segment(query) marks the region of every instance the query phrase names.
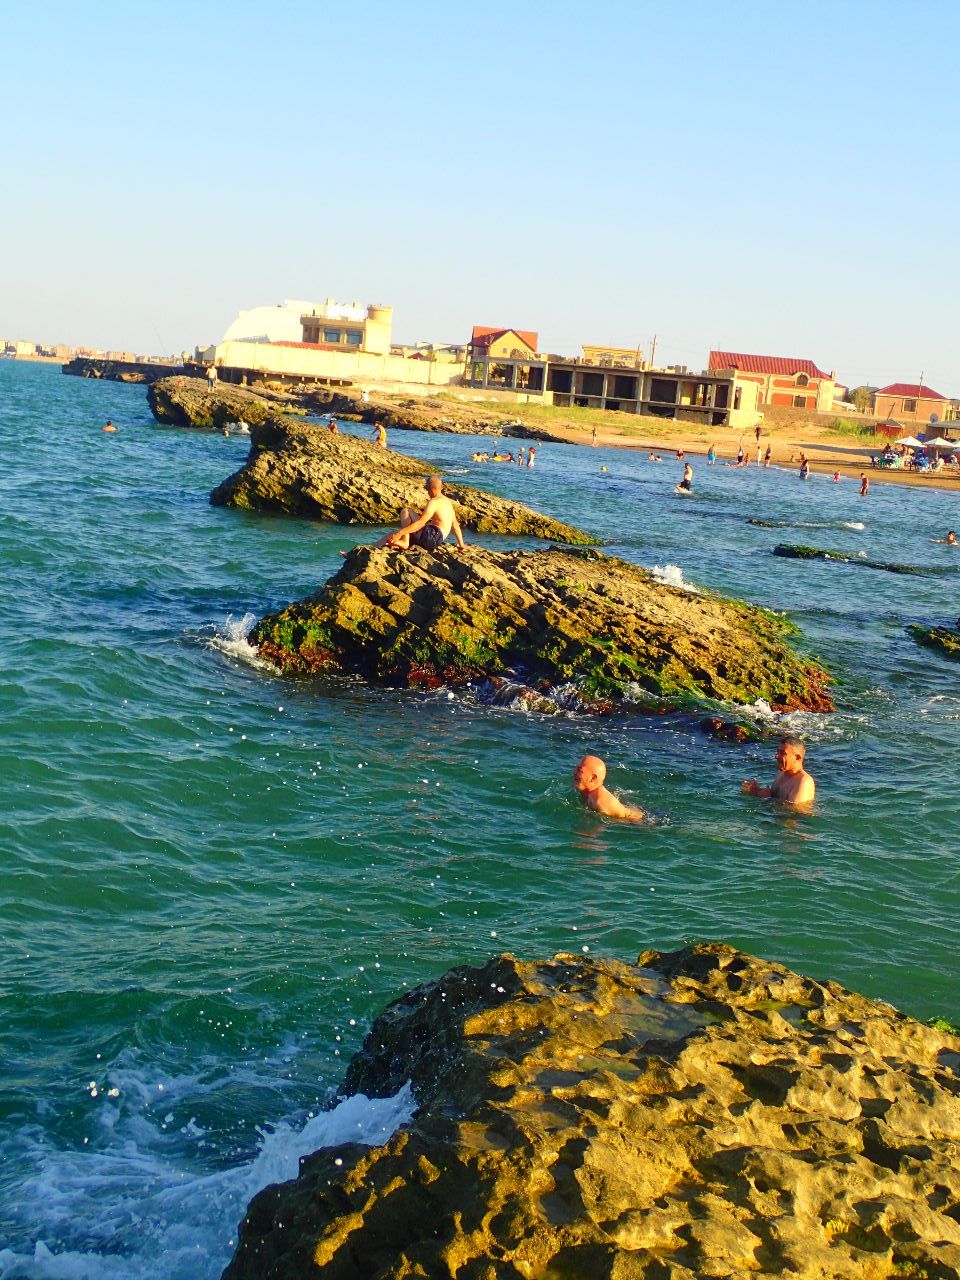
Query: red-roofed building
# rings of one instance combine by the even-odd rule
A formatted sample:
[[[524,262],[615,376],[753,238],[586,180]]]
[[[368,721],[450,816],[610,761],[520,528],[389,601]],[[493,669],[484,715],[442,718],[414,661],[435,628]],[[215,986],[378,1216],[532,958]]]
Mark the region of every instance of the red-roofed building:
[[[834,373],[824,373],[811,360],[711,350],[708,367],[711,372],[732,371],[737,374],[738,380],[755,382],[759,388],[759,403],[804,409],[813,412],[830,412],[833,408],[837,386]]]
[[[952,420],[954,413],[952,402],[925,384],[895,383],[879,389],[875,394],[874,411],[877,419],[923,424],[929,423],[934,420],[940,422]]]
[[[481,326],[473,326],[471,341],[471,355],[492,359],[505,358],[524,358],[535,357],[537,353],[538,333],[534,331],[529,331]]]

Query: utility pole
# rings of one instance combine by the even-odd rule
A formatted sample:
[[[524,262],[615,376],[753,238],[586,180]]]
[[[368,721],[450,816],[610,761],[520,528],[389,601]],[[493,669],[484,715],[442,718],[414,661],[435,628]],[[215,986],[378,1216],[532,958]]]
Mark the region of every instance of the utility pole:
[[[657,342],[657,335],[654,334],[651,342],[650,357],[650,367],[655,368],[654,360]]]

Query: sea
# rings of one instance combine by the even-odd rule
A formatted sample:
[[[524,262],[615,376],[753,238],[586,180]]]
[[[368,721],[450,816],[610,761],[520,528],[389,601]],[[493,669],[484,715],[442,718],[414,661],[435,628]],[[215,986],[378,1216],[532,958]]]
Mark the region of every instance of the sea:
[[[796,643],[834,671],[836,713],[778,715],[762,704],[726,709],[767,729],[800,733],[819,792],[811,815],[790,814],[739,792],[744,777],[773,777],[772,742],[736,746],[703,736],[695,716],[551,717],[441,689],[430,693],[371,688],[358,679],[286,680],[259,663],[246,638],[256,617],[313,591],[341,566],[339,552],[379,531],[210,507],[208,492],[245,461],[249,438],[156,425],[141,387],[64,377],[57,368],[0,361],[0,664],[0,778],[0,1276],[5,1280],[215,1280],[230,1258],[247,1200],[263,1185],[296,1175],[298,1157],[329,1142],[382,1140],[412,1109],[408,1090],[384,1101],[339,1097],[345,1066],[380,1010],[412,985],[504,950],[532,959],[562,951],[633,962],[642,950],[716,939],[883,999],[918,1017],[960,1018],[960,822],[958,810],[959,668],[913,642],[907,624],[952,623],[960,610],[960,550],[931,542],[960,523],[958,492],[875,484],[863,499],[853,479],[708,465],[696,456],[693,495],[674,494],[682,465],[671,454],[545,444],[533,469],[470,462],[489,438],[390,431],[390,446],[593,532],[609,550],[685,590],[729,593],[783,614],[800,629]],[[587,750],[607,760],[611,789],[655,816],[645,826],[619,825],[581,810],[570,787],[571,769]],[[853,563],[775,558],[778,541],[850,552]],[[911,565],[930,572],[894,575],[856,563],[857,558]]]

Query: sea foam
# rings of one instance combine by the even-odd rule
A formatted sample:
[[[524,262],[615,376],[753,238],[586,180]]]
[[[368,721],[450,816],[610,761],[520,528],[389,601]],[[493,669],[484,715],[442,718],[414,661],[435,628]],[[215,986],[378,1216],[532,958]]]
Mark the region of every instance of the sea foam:
[[[688,582],[684,577],[681,567],[671,564],[662,565],[657,564],[651,567],[650,571],[655,580],[663,584],[695,594],[701,594],[700,588]]]
[[[229,614],[222,626],[211,628],[206,635],[206,642],[210,648],[238,661],[263,670],[273,670],[273,665],[259,657],[256,647],[250,643],[249,636],[257,621],[256,615],[248,611],[239,620]]]
[[[119,1123],[114,1138],[98,1149],[59,1150],[40,1142],[28,1153],[37,1171],[16,1189],[16,1201],[29,1217],[32,1246],[29,1250],[0,1249],[0,1276],[5,1280],[171,1280],[215,1280],[226,1266],[236,1245],[236,1229],[250,1199],[265,1186],[297,1177],[300,1157],[322,1148],[349,1142],[379,1145],[411,1117],[416,1106],[408,1084],[390,1099],[369,1099],[358,1093],[301,1125],[284,1120],[265,1133],[253,1161],[210,1172],[191,1167],[190,1152],[175,1159],[163,1154],[164,1136],[144,1117]],[[178,1131],[202,1148],[201,1129],[186,1126]]]

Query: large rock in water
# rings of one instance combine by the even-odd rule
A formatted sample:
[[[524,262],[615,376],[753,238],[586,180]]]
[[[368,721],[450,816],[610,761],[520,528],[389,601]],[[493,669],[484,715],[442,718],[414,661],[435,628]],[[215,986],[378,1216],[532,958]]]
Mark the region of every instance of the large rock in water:
[[[148,404],[156,419],[164,424],[209,429],[223,429],[242,421],[250,425],[263,422],[281,412],[303,412],[297,407],[296,398],[266,390],[255,392],[220,381],[212,391],[205,379],[185,376],[171,376],[151,384],[148,390]]]
[[[775,709],[833,710],[824,669],[794,654],[782,640],[788,625],[767,612],[739,602],[677,589],[656,581],[645,569],[598,553],[559,550],[494,552],[479,548],[399,551],[366,546],[353,549],[341,570],[315,595],[263,619],[250,637],[262,656],[289,673],[341,670],[393,684],[457,686],[507,674],[552,685],[573,681],[587,697],[621,697],[637,688],[655,696],[751,702],[764,697]]]
[[[407,1280],[416,1277],[474,1280],[693,1280],[755,1276],[826,1280],[912,1277],[945,1280],[960,1275],[960,1041],[903,1016],[889,1006],[716,944],[640,955],[637,967],[566,954],[535,964],[500,955],[483,967],[455,969],[395,1002],[376,1020],[348,1071],[344,1091],[387,1097],[411,1080],[419,1108],[413,1119],[379,1148],[347,1143],[303,1158],[297,1180],[263,1189],[250,1203],[225,1280]]]
[[[342,523],[397,525],[404,505],[421,510],[425,504],[424,477],[438,469],[434,465],[345,434],[333,435],[325,426],[292,420],[269,412],[259,424],[251,428],[251,451],[245,466],[217,487],[210,496],[212,504],[289,513]],[[466,485],[444,482],[444,492],[455,502],[462,527],[480,532],[526,535],[555,541],[588,544],[594,541],[587,533],[517,503]]]

